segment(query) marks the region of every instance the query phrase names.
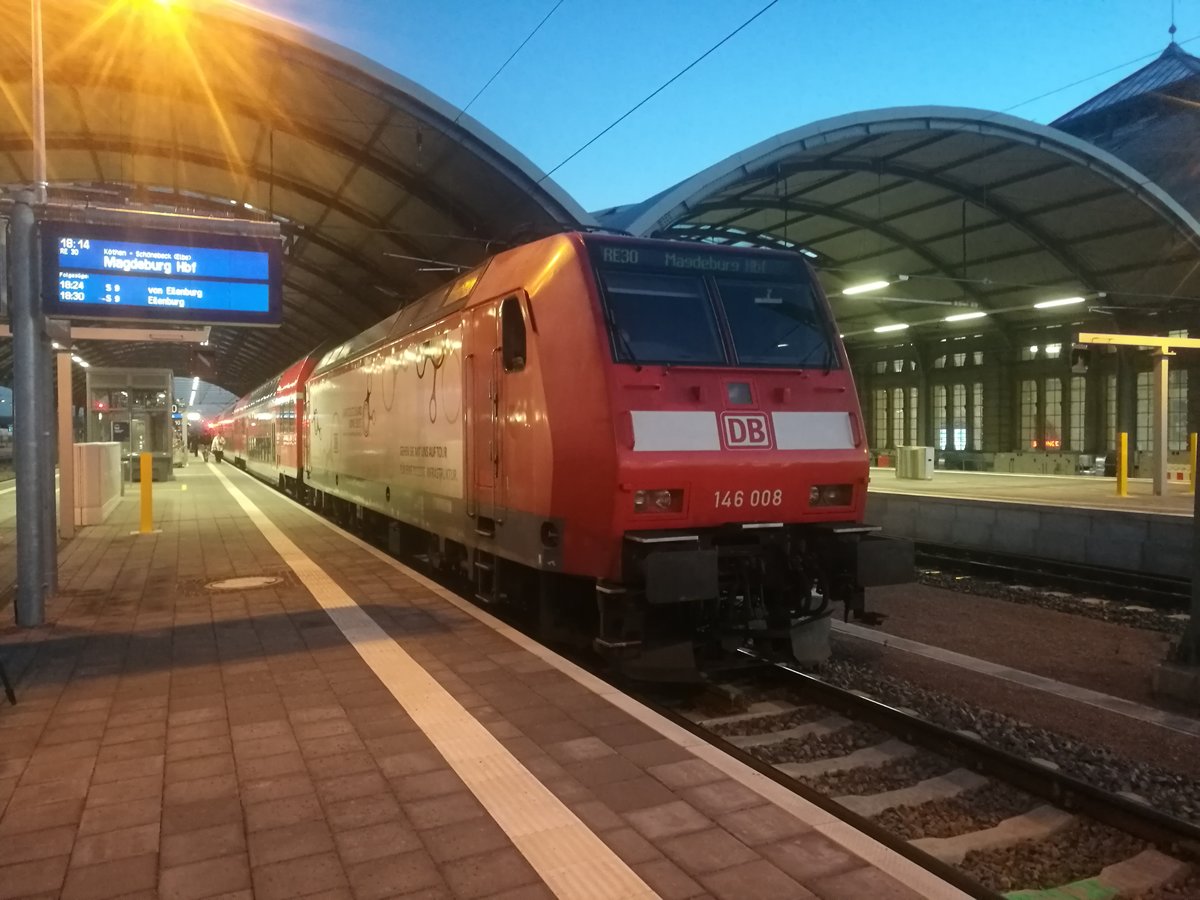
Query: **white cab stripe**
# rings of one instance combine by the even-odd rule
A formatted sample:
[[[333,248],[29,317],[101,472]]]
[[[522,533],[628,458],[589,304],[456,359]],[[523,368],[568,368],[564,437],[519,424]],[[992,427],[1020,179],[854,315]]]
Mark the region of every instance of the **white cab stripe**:
[[[779,450],[820,450],[853,449],[854,442],[849,413],[845,412],[774,412],[772,416],[775,433],[776,445]]]
[[[631,411],[635,451],[691,451],[720,450],[721,446],[717,426],[716,412],[705,411]]]
[[[654,898],[658,896],[611,850],[375,622],[355,601],[215,466],[211,469],[258,529],[324,609],[354,647],[556,895],[563,898]]]

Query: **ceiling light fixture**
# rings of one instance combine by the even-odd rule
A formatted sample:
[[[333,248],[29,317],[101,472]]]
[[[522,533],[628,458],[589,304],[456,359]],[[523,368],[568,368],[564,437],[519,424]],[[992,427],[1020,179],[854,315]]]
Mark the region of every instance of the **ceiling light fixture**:
[[[949,323],[965,321],[987,317],[989,313],[982,311],[974,311],[972,312],[961,313],[945,317],[944,321]]]
[[[908,329],[909,325],[906,323],[898,323],[894,324],[886,325],[876,327],[873,329],[875,333],[885,333],[901,331]]]
[[[1040,302],[1033,305],[1035,309],[1044,309],[1081,304],[1086,302],[1084,297],[1080,296],[1069,297]]]
[[[892,282],[885,280],[877,280],[857,285],[843,289],[842,294],[845,296],[852,296],[868,292],[879,290],[889,286]]]

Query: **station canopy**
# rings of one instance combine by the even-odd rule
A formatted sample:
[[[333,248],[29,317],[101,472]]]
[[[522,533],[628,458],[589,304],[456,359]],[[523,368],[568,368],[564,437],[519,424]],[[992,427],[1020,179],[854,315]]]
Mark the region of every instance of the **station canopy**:
[[[280,222],[286,241],[283,326],[277,329],[214,328],[209,344],[216,355],[216,372],[191,372],[191,350],[176,344],[81,343],[77,353],[90,364],[166,367],[181,375],[198,374],[240,395],[323,342],[356,334],[500,248],[593,221],[578,205],[524,157],[474,120],[398,74],[283,20],[231,3],[176,0],[43,0],[49,202],[143,208]],[[0,109],[0,186],[32,185],[30,7],[28,0],[2,0],[5,18]],[[0,371],[11,370],[10,343],[0,344]]]
[[[1146,177],[1109,153],[1066,133],[1003,114],[959,108],[923,107],[879,110],[830,119],[778,135],[721,162],[642,203],[596,213],[601,224],[638,234],[733,245],[785,248],[804,253],[818,270],[848,343],[895,338],[874,333],[876,328],[909,325],[905,340],[927,333],[955,334],[1101,320],[1124,321],[1127,316],[1172,315],[1200,310],[1200,225],[1190,212]],[[1081,296],[1086,302],[1038,308],[1035,304]],[[841,294],[872,282],[887,284],[865,293]],[[987,313],[947,324],[946,317]]]

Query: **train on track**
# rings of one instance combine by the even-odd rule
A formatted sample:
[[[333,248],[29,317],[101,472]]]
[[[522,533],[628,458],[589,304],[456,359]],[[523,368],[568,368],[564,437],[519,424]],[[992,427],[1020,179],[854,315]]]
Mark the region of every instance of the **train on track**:
[[[569,232],[504,251],[344,343],[319,348],[236,403],[212,426],[226,438],[225,458],[342,522],[386,539],[392,551],[412,554],[471,579],[477,601],[525,614],[543,639],[588,644],[635,677],[684,681],[746,644],[806,664],[828,656],[830,617],[837,607],[865,619],[864,587],[912,580],[912,545],[883,537],[863,521],[868,479],[867,441],[851,372],[830,309],[812,270],[800,254]]]

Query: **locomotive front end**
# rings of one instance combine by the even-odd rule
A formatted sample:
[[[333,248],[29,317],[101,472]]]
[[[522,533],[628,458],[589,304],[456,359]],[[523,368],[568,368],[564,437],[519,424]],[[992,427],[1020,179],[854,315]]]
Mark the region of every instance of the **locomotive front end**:
[[[621,662],[630,673],[660,679],[695,671],[741,647],[806,665],[828,658],[830,617],[838,609],[870,622],[864,599],[865,587],[913,580],[912,544],[885,538],[863,520],[868,477],[867,447],[851,373],[828,306],[809,267],[799,255],[606,238],[588,241],[612,354],[611,395],[618,452],[618,484],[613,506],[614,576],[597,584],[599,623],[596,648]]]

